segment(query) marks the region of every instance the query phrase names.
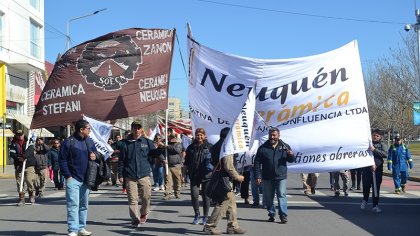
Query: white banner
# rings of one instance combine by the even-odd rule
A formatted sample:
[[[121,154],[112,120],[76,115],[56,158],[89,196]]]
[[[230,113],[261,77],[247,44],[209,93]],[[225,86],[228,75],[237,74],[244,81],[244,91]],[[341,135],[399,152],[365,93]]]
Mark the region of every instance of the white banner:
[[[241,111],[237,117],[235,122],[230,128],[230,130],[223,143],[221,149],[220,158],[226,157],[225,156],[248,151],[252,145],[251,141],[252,137],[254,120],[255,108],[255,92],[252,88],[247,99]]]
[[[337,170],[358,168],[373,164],[373,158],[367,150],[370,142],[370,126],[363,78],[356,40],[336,50],[318,55],[300,58],[267,60],[246,58],[230,55],[213,50],[189,40],[190,65],[189,97],[191,118],[194,130],[199,127],[206,129],[208,140],[212,143],[217,141],[220,130],[224,127],[231,126],[234,120],[240,112],[246,98],[248,89],[257,81],[256,92],[256,109],[267,124],[279,128],[282,140],[290,145],[296,157],[296,162],[289,166],[290,172],[325,172]]]
[[[95,146],[99,152],[103,155],[105,160],[111,156],[111,155],[114,151],[110,145],[108,144],[108,140],[111,134],[111,131],[113,126],[110,124],[93,119],[84,115],[83,118],[84,120],[88,121],[91,127],[91,131],[89,135],[92,139],[95,144]]]

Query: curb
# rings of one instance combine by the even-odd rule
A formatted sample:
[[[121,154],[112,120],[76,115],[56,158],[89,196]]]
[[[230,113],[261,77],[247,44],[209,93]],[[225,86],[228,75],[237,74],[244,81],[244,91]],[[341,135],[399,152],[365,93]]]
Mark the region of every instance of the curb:
[[[409,176],[408,179],[409,180],[415,182],[420,182],[420,177],[413,177]],[[384,172],[383,175],[386,176],[393,178],[392,177],[392,173],[390,173]]]

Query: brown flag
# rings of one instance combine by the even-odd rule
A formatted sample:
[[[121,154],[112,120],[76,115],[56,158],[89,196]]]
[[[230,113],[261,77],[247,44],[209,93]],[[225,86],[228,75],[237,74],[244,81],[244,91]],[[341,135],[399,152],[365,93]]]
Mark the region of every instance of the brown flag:
[[[175,30],[132,28],[111,33],[83,43],[70,49],[56,62],[53,71],[44,88],[36,107],[31,126],[32,129],[36,128],[66,125],[81,118],[82,114],[101,120],[111,120],[129,117],[161,110],[167,109],[169,81],[174,44]]]

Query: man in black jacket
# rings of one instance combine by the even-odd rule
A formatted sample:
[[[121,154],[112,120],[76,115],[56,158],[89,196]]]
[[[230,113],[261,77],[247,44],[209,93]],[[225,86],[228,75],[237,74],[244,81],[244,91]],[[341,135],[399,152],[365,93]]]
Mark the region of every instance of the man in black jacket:
[[[118,174],[120,183],[126,182],[129,207],[129,212],[131,219],[132,225],[136,227],[146,222],[149,211],[151,192],[151,187],[150,174],[152,162],[152,156],[158,156],[160,151],[155,147],[153,141],[144,137],[144,131],[140,122],[136,120],[131,123],[131,133],[127,138],[123,140],[123,144],[120,151],[120,156],[118,162]],[[141,201],[140,217],[139,215],[138,202],[139,197]]]
[[[162,161],[165,165],[164,166],[168,168],[167,174],[165,180],[165,191],[164,200],[169,200],[172,196],[172,189],[174,189],[175,194],[175,198],[180,199],[180,189],[182,181],[182,151],[182,147],[181,143],[177,142],[177,138],[175,134],[170,134],[168,137],[168,146],[164,146],[167,150],[167,156],[168,154],[167,161],[162,154]],[[158,145],[163,145],[163,143],[158,143]]]
[[[369,198],[370,192],[371,186],[372,188],[373,212],[379,213],[383,211],[378,207],[379,199],[380,186],[382,182],[383,168],[384,159],[387,159],[387,151],[388,149],[385,143],[382,142],[382,137],[381,133],[379,129],[372,130],[372,145],[368,148],[373,153],[375,165],[366,167],[365,166],[362,170],[363,202],[362,200],[361,208],[363,211],[366,207]],[[374,184],[376,184],[376,189],[374,188]]]
[[[24,153],[26,146],[25,136],[23,134],[22,130],[17,130],[13,139],[9,147],[9,157],[13,159],[13,161],[15,169],[15,174],[17,189],[17,191],[19,195],[19,200],[17,206],[21,206],[25,205],[25,182],[23,182],[22,191],[20,193],[22,172],[24,157]]]
[[[266,203],[269,216],[269,222],[275,222],[275,208],[273,201],[275,194],[277,195],[278,204],[281,223],[285,224],[287,221],[287,200],[286,196],[287,182],[287,162],[291,163],[295,161],[295,158],[289,145],[283,142],[280,138],[280,132],[277,128],[273,127],[269,129],[269,140],[268,140],[258,148],[254,162],[253,170],[259,186],[263,180]]]

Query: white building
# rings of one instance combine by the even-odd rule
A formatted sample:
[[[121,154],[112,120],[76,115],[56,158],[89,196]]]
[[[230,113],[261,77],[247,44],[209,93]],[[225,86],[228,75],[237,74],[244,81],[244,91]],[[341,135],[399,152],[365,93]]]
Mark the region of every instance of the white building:
[[[8,120],[7,124],[14,130],[19,129],[28,129],[34,111],[34,107],[45,82],[45,65],[44,20],[44,0],[0,0],[0,66],[3,68],[2,83],[5,83],[5,94],[1,93],[1,101],[6,103],[6,112]]]

